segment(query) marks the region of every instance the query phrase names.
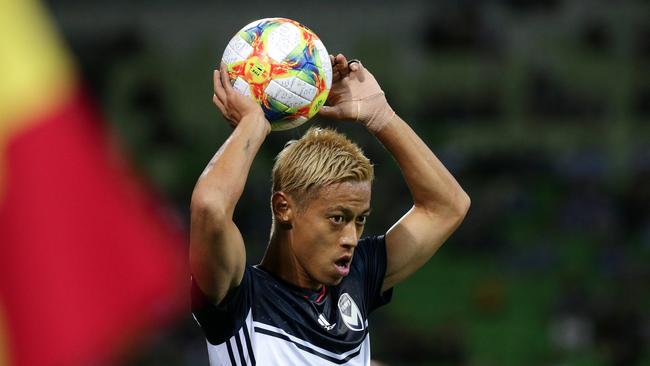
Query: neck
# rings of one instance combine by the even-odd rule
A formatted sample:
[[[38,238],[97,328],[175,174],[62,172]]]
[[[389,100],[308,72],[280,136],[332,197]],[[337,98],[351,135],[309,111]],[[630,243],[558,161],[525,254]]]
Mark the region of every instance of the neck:
[[[296,286],[309,289],[316,290],[321,289],[323,285],[313,280],[298,261],[292,248],[294,243],[293,236],[291,230],[286,230],[274,228],[271,235],[266,251],[260,265],[283,280]]]

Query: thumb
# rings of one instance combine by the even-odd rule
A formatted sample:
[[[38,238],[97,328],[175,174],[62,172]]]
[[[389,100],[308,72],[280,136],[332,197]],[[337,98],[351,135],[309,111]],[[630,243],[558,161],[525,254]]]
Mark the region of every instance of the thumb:
[[[340,119],[340,106],[330,106],[322,105],[317,114],[318,116],[327,118]]]

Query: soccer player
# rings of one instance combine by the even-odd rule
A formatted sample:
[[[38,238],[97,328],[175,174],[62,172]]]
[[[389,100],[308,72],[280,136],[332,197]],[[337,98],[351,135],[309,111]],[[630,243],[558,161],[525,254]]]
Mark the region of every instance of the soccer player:
[[[235,130],[213,157],[196,183],[191,202],[190,262],[192,274],[192,312],[207,338],[210,365],[370,365],[368,314],[391,300],[392,288],[424,265],[462,221],[470,205],[469,197],[427,146],[391,108],[375,78],[357,59],[349,61],[341,54],[331,58],[333,66],[333,83],[328,102],[319,112],[323,117],[360,122],[388,149],[399,165],[412,195],[413,207],[383,235],[361,237],[370,209],[373,168],[358,146],[341,134],[329,129],[311,129],[299,140],[289,142],[278,155],[274,166],[271,198],[272,220],[271,234],[265,255],[259,265],[246,265],[245,243],[233,219],[233,212],[243,190],[252,161],[270,130],[270,125],[258,104],[233,90],[224,65],[214,73],[214,102]]]

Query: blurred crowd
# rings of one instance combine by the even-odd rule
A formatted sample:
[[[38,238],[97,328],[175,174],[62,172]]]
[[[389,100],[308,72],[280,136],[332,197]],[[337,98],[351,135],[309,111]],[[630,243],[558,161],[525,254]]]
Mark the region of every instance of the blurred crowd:
[[[378,312],[373,320],[373,355],[385,365],[595,365],[627,366],[650,365],[650,130],[650,4],[643,1],[528,1],[524,0],[412,2],[418,16],[406,20],[394,14],[389,1],[376,4],[379,19],[394,19],[395,33],[380,37],[382,23],[361,22],[344,42],[329,36],[325,19],[316,29],[327,45],[347,45],[343,52],[362,59],[382,84],[392,104],[446,164],[472,198],[472,209],[459,230],[421,272],[397,289],[392,304]],[[50,4],[78,61],[85,83],[95,96],[123,148],[143,174],[169,200],[180,225],[187,225],[189,199],[196,177],[230,131],[210,103],[211,72],[231,34],[219,33],[184,46],[180,56],[168,55],[147,29],[146,7],[136,8],[143,13],[111,27],[104,24],[102,33],[82,33],[67,11],[78,7],[75,1],[61,1]],[[247,242],[250,261],[257,262],[264,250],[270,225],[269,197],[271,160],[288,139],[299,136],[305,128],[270,135],[258,156],[235,218]],[[367,231],[383,232],[409,208],[409,194],[393,161],[378,143],[358,127],[317,120],[319,124],[337,127],[359,142],[376,165],[373,212]],[[178,323],[136,346],[123,362],[127,365],[207,365],[205,341],[188,311]],[[165,1],[148,1],[152,7],[165,7]],[[237,23],[246,24],[252,17],[242,17]],[[286,16],[301,17],[297,10]]]

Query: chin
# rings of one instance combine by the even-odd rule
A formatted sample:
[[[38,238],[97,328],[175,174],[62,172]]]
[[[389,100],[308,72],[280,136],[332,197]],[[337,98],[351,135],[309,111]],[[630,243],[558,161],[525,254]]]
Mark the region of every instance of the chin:
[[[321,284],[328,286],[335,286],[341,283],[344,277],[340,276],[338,273],[332,272],[321,272],[321,276],[312,276],[310,277],[318,283]]]
[[[324,282],[325,285],[330,286],[335,286],[341,283],[343,279],[343,277],[338,277],[334,278],[329,280],[330,281]]]

